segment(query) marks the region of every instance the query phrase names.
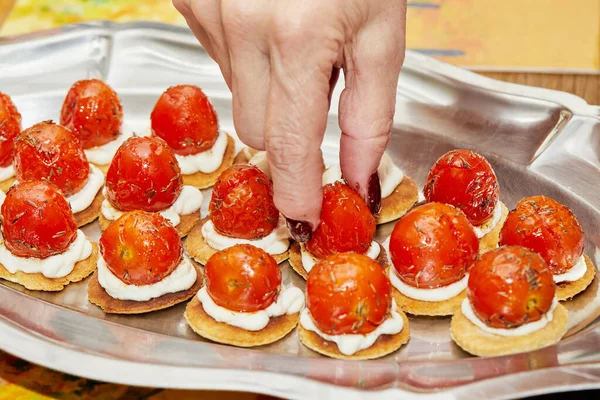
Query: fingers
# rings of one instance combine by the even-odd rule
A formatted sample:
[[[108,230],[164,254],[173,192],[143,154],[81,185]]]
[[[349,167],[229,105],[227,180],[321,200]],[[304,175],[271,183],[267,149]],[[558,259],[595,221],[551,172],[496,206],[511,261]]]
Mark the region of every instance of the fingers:
[[[400,9],[398,13],[386,12],[363,29],[352,44],[345,49],[345,63],[344,70],[346,86],[340,98],[339,115],[339,122],[342,133],[340,145],[340,162],[344,178],[351,186],[355,187],[367,202],[373,213],[380,211],[381,194],[377,169],[388,142],[395,111],[396,91],[400,69],[404,59],[404,10]]]

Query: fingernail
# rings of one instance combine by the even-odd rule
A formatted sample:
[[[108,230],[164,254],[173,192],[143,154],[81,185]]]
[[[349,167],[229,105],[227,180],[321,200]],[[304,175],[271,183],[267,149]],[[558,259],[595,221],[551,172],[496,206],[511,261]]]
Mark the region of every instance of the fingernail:
[[[312,236],[312,226],[309,222],[305,221],[299,221],[287,218],[286,217],[287,226],[292,237],[296,241],[300,243],[308,242]]]
[[[376,170],[370,177],[368,182],[367,193],[367,204],[372,214],[376,214],[380,211],[381,207],[381,189],[379,176]]]

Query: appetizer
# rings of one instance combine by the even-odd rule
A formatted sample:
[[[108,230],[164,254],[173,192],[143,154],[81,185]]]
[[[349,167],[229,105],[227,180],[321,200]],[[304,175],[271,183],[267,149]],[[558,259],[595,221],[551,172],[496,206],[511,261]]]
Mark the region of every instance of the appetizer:
[[[397,292],[395,296],[399,305],[405,312],[415,315],[442,316],[452,315],[460,305],[465,296],[469,269],[478,256],[479,242],[467,218],[462,211],[450,205],[439,203],[427,203],[414,209],[401,218],[395,226],[390,238],[389,249],[393,267],[389,271],[389,278]]]
[[[157,101],[151,114],[151,126],[152,134],[161,138],[172,148],[182,171],[184,184],[194,186],[201,189],[211,187],[223,171],[233,163],[235,147],[234,139],[226,133],[219,130],[217,115],[209,99],[199,87],[191,85],[181,85],[168,88]]]
[[[474,228],[476,234],[480,241],[479,249],[482,253],[498,247],[499,233],[508,213],[508,209],[499,199],[499,187],[495,173],[491,166],[485,158],[475,152],[464,150],[453,150],[440,157],[431,169],[424,190],[424,194],[427,202],[437,202],[449,204],[462,210]]]
[[[238,244],[213,254],[205,265],[206,284],[186,307],[185,318],[192,329],[201,336],[216,342],[243,347],[252,347],[272,343],[284,337],[296,327],[299,317],[299,313],[304,305],[304,296],[301,290],[295,287],[284,287],[281,282],[282,278],[281,272],[275,259],[265,251],[248,244]]]
[[[394,164],[390,156],[385,152],[378,168],[381,187],[381,209],[375,216],[376,224],[383,224],[398,219],[411,209],[418,199],[419,192],[416,183],[408,177],[404,175],[403,171]],[[324,185],[338,181],[344,182],[340,166],[341,165],[337,164],[328,168],[323,175],[323,183]],[[249,162],[252,163],[256,156]]]
[[[88,162],[87,158],[76,137],[65,127],[47,121],[35,125],[22,132],[15,140],[15,146],[14,165],[17,181],[22,182],[32,180],[45,180],[56,185],[63,193],[70,205],[76,221],[79,227],[91,223],[98,217],[102,201],[101,189],[104,184],[104,175],[99,169]]]
[[[237,244],[250,244],[263,250],[272,255],[279,264],[288,258],[288,250],[290,243],[290,237],[285,220],[274,205],[272,183],[260,169],[249,165],[233,165],[225,170],[219,177],[214,186],[209,207],[209,215],[193,228],[186,242],[186,248],[189,254],[199,263],[206,264],[209,258],[218,251],[228,248]]]
[[[478,356],[496,356],[531,351],[557,343],[567,331],[567,311],[555,298],[555,285],[551,272],[544,261],[539,255],[519,246],[509,246],[496,249],[482,255],[478,261],[472,266],[468,282],[467,297],[454,315],[451,322],[451,337],[465,351]]]
[[[51,291],[61,291],[68,283],[81,281],[95,270],[97,257],[97,246],[89,241],[81,230],[78,230],[73,214],[67,201],[55,185],[42,181],[26,181],[14,185],[8,192],[2,205],[1,212],[3,221],[1,230],[3,239],[0,243],[0,278],[17,283],[30,290]]]
[[[298,328],[300,341],[307,347],[321,354],[340,359],[375,359],[394,352],[409,340],[409,329],[407,317],[397,306],[392,293],[392,287],[384,271],[379,264],[368,257],[355,253],[340,253],[328,257],[319,261],[309,273],[307,282],[306,295],[307,308],[302,311]]]
[[[99,168],[105,173],[112,159],[120,145],[134,133],[129,130],[124,131],[123,118],[123,109],[117,93],[106,83],[98,79],[78,80],[69,90],[62,106],[60,118],[60,124],[71,130],[79,140],[89,161]]]
[[[21,116],[16,107],[9,96],[0,91],[0,190],[7,192],[14,182],[14,169],[12,164],[13,160],[14,139],[21,131]]]
[[[364,200],[352,189],[344,183],[336,182],[324,186],[322,208],[319,225],[308,242],[304,243],[294,243],[290,249],[290,264],[297,273],[306,279],[310,271],[319,260],[333,254],[347,252],[354,252],[365,255],[377,261],[384,269],[387,265],[387,258],[386,253],[374,239],[376,227],[375,220]]]
[[[201,273],[183,253],[183,248],[177,231],[165,218],[158,214],[139,211],[126,212],[110,225],[102,234],[100,241],[100,254],[98,258],[98,269],[88,284],[88,297],[90,302],[99,306],[107,313],[126,314],[139,314],[167,308],[188,300],[199,290],[203,283]]]
[[[584,233],[575,215],[565,206],[550,198],[543,196],[536,196],[522,199],[510,213],[500,235],[500,245],[516,245],[525,247],[541,255],[552,273],[554,281],[557,285],[556,296],[560,301],[567,300],[584,291],[592,282],[596,274],[596,268],[589,257],[584,254]]]
[[[133,137],[126,140],[116,153],[111,163],[106,176],[105,199],[102,203],[101,212],[99,219],[102,229],[106,229],[110,222],[115,220],[125,212],[136,210],[159,213],[171,222],[181,237],[185,237],[200,218],[200,209],[203,199],[202,193],[195,187],[183,185],[181,171],[172,151],[163,139],[153,137]]]

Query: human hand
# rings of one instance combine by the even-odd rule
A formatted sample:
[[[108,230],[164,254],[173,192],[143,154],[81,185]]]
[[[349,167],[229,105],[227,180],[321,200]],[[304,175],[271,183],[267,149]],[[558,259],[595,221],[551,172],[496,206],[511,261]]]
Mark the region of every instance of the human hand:
[[[341,68],[344,72],[345,84],[339,103],[339,124],[342,131],[340,146],[340,163],[344,179],[359,192],[374,213],[380,211],[381,193],[377,168],[388,141],[395,111],[396,90],[400,69],[404,60],[406,0],[251,0],[173,0],[175,7],[182,13],[191,29],[209,54],[218,64],[232,93],[234,122],[237,134],[246,145],[261,150],[266,150],[273,180],[275,205],[287,217],[290,231],[296,240],[306,242],[319,223],[322,195],[322,156],[320,148],[326,126],[330,99]]]

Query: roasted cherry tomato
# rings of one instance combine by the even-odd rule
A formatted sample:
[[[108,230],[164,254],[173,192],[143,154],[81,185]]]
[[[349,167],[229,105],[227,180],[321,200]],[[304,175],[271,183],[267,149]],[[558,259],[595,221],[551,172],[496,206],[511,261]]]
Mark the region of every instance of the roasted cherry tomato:
[[[231,237],[246,239],[254,239],[264,237],[273,231],[278,224],[279,212],[276,208],[273,201],[273,187],[271,182],[264,172],[254,166],[248,165],[233,165],[221,173],[213,189],[211,201],[209,206],[210,218],[216,228],[221,234]]]
[[[561,274],[566,272],[574,266],[583,253],[584,249],[584,242],[583,231],[576,217],[567,207],[550,198],[543,196],[536,196],[521,200],[514,210],[510,212],[500,234],[500,245],[516,245],[525,247],[541,255],[548,265],[553,274]]]
[[[171,206],[177,199],[182,190],[183,180],[179,166],[171,149],[162,139],[154,137],[132,137],[125,141],[117,151],[109,167],[106,178],[106,195],[111,204],[120,211],[142,210],[150,212],[156,212],[164,210]]]
[[[161,96],[157,102],[151,114],[151,125],[153,134],[160,137],[166,141],[176,154],[185,156],[208,150],[213,147],[218,135],[218,121],[216,113],[210,101],[200,88],[190,85],[181,85],[168,88]]]
[[[308,249],[316,258],[322,258],[336,253],[349,252],[365,253],[371,245],[375,234],[376,225],[375,220],[367,205],[355,191],[343,183],[338,182],[326,185],[323,189],[323,196],[321,216],[321,221],[310,241],[306,243]]]
[[[144,212],[140,210],[126,213],[111,223],[103,233],[99,241],[101,254],[111,272],[126,284],[141,285],[150,285],[161,281],[173,272],[181,262],[183,254],[182,244],[177,231],[161,214]]]
[[[1,92],[0,93],[0,167],[7,167],[12,164],[13,156],[14,139],[21,131],[21,116],[16,107],[9,96]]]
[[[78,137],[83,148],[87,149],[103,145],[113,140],[121,134],[123,111],[118,95],[109,85],[100,80],[91,79],[77,81],[70,89],[63,103],[60,119],[60,123],[72,131],[74,135]]]
[[[17,180],[21,182],[32,180],[46,180],[56,185],[68,197],[82,189],[87,181],[90,169],[87,158],[76,137],[67,129],[51,122],[42,122],[31,127],[22,132],[15,140],[14,168]]]
[[[475,152],[464,150],[453,150],[439,158],[429,172],[428,178],[424,191],[427,202],[438,202],[452,205],[462,210],[473,225],[478,226],[483,224],[491,217],[499,199],[499,187],[495,173],[485,158]]]
[[[356,253],[338,253],[320,260],[309,273],[307,283],[307,307],[316,326],[323,332],[330,335],[351,334],[366,334],[373,331],[389,317],[391,308],[392,298],[391,284],[384,271],[378,263],[366,256]]]
[[[450,205],[439,203],[428,203],[410,211],[398,221],[392,233],[390,241],[390,250],[392,262],[400,279],[407,284],[419,288],[431,289],[449,285],[462,279],[478,256],[479,246],[479,241],[470,223],[462,211]]]
[[[32,257],[42,259],[64,252],[75,239],[77,235],[77,226],[69,204],[55,185],[42,181],[26,181],[13,186],[8,192],[1,210],[3,220],[2,227],[2,234],[6,246],[10,252],[19,257]]]
[[[473,266],[470,271],[467,294],[475,315],[492,328],[516,328],[528,322],[537,321],[551,308],[556,288],[552,274],[544,261],[538,254],[519,246],[508,246],[499,248],[484,254]]]
[[[276,299],[280,290],[282,275],[277,263],[271,255],[261,249],[245,244],[240,244],[215,253],[208,261],[205,267],[206,285],[207,291],[213,301],[220,306],[238,312],[254,312],[265,309],[271,305]]]

